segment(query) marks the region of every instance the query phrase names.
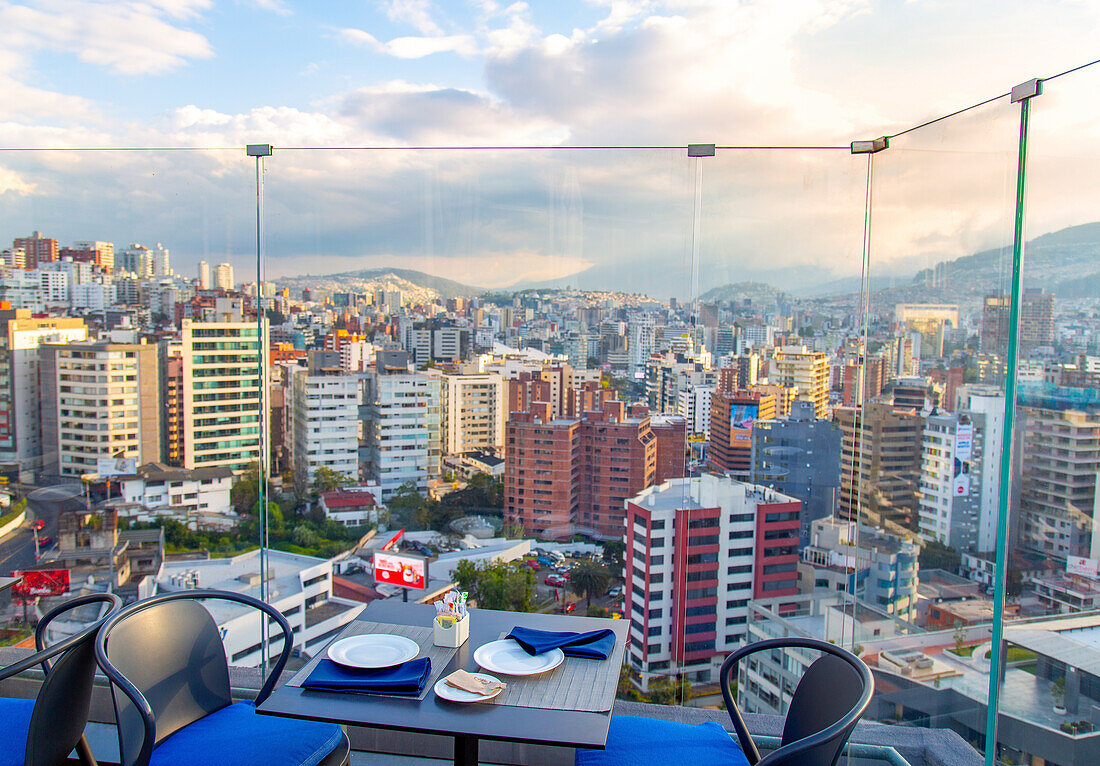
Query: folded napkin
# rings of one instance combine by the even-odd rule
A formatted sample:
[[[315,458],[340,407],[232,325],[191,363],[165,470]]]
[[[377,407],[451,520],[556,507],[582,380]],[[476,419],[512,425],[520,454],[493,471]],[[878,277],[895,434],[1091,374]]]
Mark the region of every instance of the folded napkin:
[[[345,667],[327,659],[322,659],[302,684],[302,688],[332,691],[348,691],[405,696],[418,696],[423,689],[431,673],[430,658],[422,657],[393,667],[378,669],[357,669]]]
[[[445,683],[450,686],[469,692],[485,696],[491,695],[499,689],[507,688],[507,684],[499,681],[490,681],[468,672],[462,669],[458,669],[444,679]]]
[[[566,656],[600,659],[606,659],[613,649],[615,642],[614,632],[610,629],[605,629],[583,633],[571,632],[554,632],[531,629],[517,626],[506,636],[515,640],[530,654],[536,655],[559,647]]]

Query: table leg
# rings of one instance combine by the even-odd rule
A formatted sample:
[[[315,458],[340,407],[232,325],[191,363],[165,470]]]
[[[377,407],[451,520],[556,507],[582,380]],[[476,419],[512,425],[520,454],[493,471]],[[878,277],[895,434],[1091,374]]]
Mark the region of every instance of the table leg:
[[[454,760],[455,766],[478,766],[478,738],[473,736],[465,735],[459,735],[455,737]]]

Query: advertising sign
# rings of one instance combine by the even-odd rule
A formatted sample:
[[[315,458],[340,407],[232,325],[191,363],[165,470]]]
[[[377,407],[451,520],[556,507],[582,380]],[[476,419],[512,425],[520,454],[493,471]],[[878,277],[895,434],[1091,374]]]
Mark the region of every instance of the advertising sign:
[[[406,554],[399,554],[390,552],[376,551],[374,555],[374,575],[376,583],[383,583],[401,586],[412,589],[425,590],[427,586],[428,576],[428,561],[425,557]]]
[[[960,421],[956,428],[954,443],[953,497],[967,497],[970,493],[970,461],[973,450],[973,424],[965,421]]]
[[[758,405],[735,405],[731,407],[730,424],[731,429],[747,430],[751,430],[755,421],[758,416]]]
[[[105,478],[119,475],[136,474],[136,458],[114,457],[97,459],[97,474],[101,477]]]
[[[69,591],[70,581],[70,571],[66,569],[58,569],[56,570],[41,570],[13,571],[12,575],[21,579],[12,589],[13,594],[24,598],[63,595]]]
[[[1067,574],[1087,577],[1094,579],[1098,579],[1098,563],[1096,559],[1092,559],[1073,556],[1068,556],[1066,567]]]

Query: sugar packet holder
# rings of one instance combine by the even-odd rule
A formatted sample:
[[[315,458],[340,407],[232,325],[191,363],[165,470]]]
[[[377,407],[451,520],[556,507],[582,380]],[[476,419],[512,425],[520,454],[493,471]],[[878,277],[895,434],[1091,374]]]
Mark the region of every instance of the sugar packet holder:
[[[434,633],[433,642],[437,646],[456,648],[465,643],[469,636],[469,629],[470,619],[468,611],[460,620],[449,615],[439,615],[433,621],[433,629]]]

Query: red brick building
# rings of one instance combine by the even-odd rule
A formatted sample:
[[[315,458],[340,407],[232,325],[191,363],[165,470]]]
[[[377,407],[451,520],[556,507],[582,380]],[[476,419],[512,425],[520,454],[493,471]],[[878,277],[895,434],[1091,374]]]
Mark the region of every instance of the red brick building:
[[[768,420],[776,418],[776,395],[749,390],[730,390],[719,387],[711,396],[710,430],[708,436],[707,454],[708,464],[711,469],[741,479],[747,479],[751,473],[752,425],[758,420]]]
[[[59,252],[57,239],[43,237],[40,232],[36,231],[29,237],[13,239],[13,248],[22,248],[25,252],[25,268],[29,270],[36,268],[38,264],[57,261]]]

